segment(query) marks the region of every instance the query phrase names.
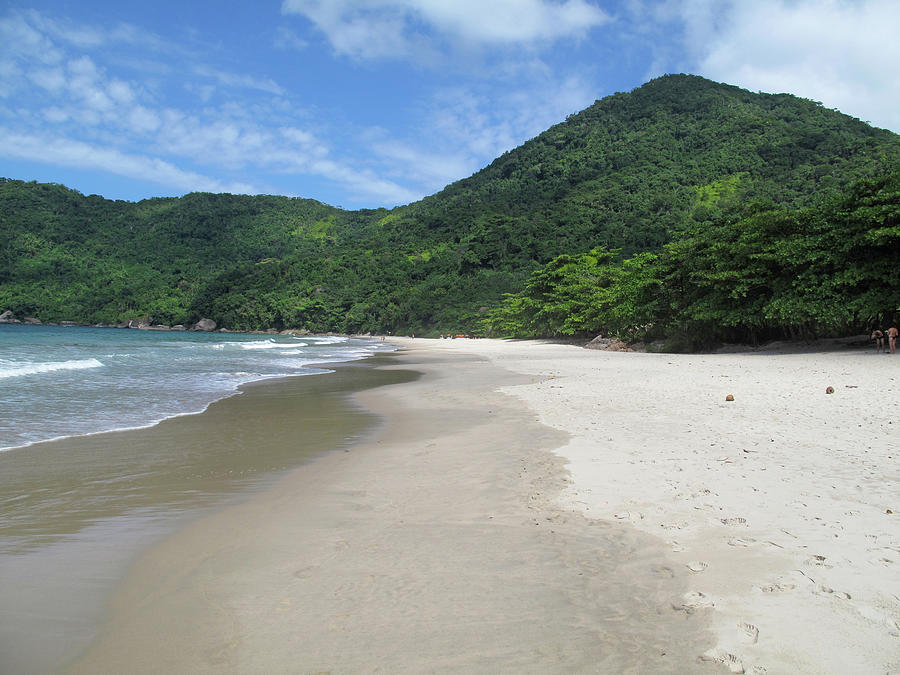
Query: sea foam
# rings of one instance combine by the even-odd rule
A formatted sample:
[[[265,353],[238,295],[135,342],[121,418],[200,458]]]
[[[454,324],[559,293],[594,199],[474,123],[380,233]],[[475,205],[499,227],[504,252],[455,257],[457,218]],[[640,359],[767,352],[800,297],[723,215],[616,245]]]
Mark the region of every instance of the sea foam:
[[[66,370],[82,370],[103,367],[103,363],[95,358],[55,362],[33,363],[10,362],[0,363],[0,379],[18,377],[52,372]]]

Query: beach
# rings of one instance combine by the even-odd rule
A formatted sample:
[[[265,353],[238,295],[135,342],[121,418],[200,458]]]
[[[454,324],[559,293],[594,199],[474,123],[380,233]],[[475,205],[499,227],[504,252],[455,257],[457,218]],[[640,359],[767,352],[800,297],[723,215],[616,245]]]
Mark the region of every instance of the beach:
[[[383,422],[358,441],[292,471],[249,499],[197,519],[140,556],[119,585],[98,638],[64,670],[68,672],[617,672],[878,673],[900,670],[900,537],[896,448],[900,360],[868,351],[678,355],[603,352],[535,341],[391,339],[404,349],[382,359],[377,368],[419,375],[352,395],[357,403]]]
[[[439,342],[437,348],[487,357],[491,363],[532,378],[529,385],[501,388],[535,409],[541,423],[569,434],[567,442],[553,451],[563,459],[570,481],[562,490],[557,503],[601,522],[624,522],[665,542],[667,566],[688,571],[688,590],[671,607],[704,614],[714,637],[697,656],[741,673],[879,673],[900,671],[900,526],[897,519],[900,484],[897,426],[900,422],[900,359],[862,349],[801,350],[788,348],[732,354],[694,355],[600,352],[537,342],[459,341]]]
[[[243,384],[240,394],[213,403],[201,414],[180,415],[152,426],[66,438],[0,452],[0,580],[4,600],[0,605],[0,672],[21,674],[54,672],[98,635],[110,593],[141,553],[203,514],[214,512],[264,490],[286,472],[352,444],[377,423],[379,419],[348,398],[349,392],[416,377],[415,373],[377,370],[378,356],[368,360],[345,363],[335,372]]]

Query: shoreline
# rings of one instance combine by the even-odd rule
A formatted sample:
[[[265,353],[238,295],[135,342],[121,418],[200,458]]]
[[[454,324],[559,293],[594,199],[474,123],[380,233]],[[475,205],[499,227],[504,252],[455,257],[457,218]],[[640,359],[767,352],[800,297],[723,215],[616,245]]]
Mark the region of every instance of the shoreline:
[[[496,388],[529,381],[476,355],[445,355],[420,340],[414,347],[387,355],[381,370],[423,373],[415,381],[368,390],[353,397],[368,410],[386,420],[375,435],[288,474],[254,499],[196,521],[141,557],[116,592],[105,632],[66,672],[182,670],[193,672],[357,672],[381,669],[393,672],[482,672],[514,669],[518,672],[680,672],[687,662],[704,672],[712,665],[695,662],[698,648],[708,640],[703,616],[670,611],[669,602],[685,592],[688,573],[665,564],[667,553],[660,541],[625,524],[594,522],[555,503],[567,479],[561,461],[551,451],[568,437],[539,423],[530,408]]]
[[[188,670],[192,672],[498,672],[802,672],[891,672],[900,663],[900,522],[896,518],[900,465],[896,450],[900,363],[863,350],[816,353],[667,354],[606,352],[535,341],[389,339],[402,350],[378,357],[377,372],[421,373],[416,380],[354,393],[355,405],[384,421],[372,434],[286,474],[249,499],[193,521],[141,555],[115,590],[106,628],[64,672]]]
[[[246,386],[289,378],[332,373],[336,366],[357,361],[384,352],[379,342],[370,338],[318,334],[305,336],[310,339],[339,338],[344,341],[355,340],[371,343],[372,348],[366,355],[354,354],[343,358],[338,355],[327,361],[305,361],[301,365],[302,372],[285,372],[271,373],[261,372],[233,373],[234,377],[240,378],[214,391],[204,392],[198,397],[202,400],[190,401],[190,405],[182,405],[177,409],[156,411],[153,415],[138,416],[140,419],[116,420],[106,429],[100,421],[95,421],[93,430],[56,430],[58,435],[39,438],[9,438],[6,445],[0,445],[0,454],[30,448],[43,443],[50,443],[111,433],[147,430],[174,418],[203,414],[210,406],[221,400],[240,395]],[[82,369],[69,364],[81,365],[82,361],[47,362],[48,369],[42,371],[27,370],[23,373],[16,373],[16,368],[0,373],[0,382],[4,381],[4,377],[11,377],[14,382],[18,375],[27,375],[41,374],[48,377],[55,370],[69,371]],[[49,324],[39,325],[22,324],[12,330],[70,329],[70,327]],[[232,336],[247,336],[276,338],[284,335],[265,333],[228,333]],[[113,327],[83,326],[73,326],[88,330],[103,330],[108,328],[133,332],[142,332],[137,329],[117,329]],[[94,365],[88,368],[99,368],[107,365],[94,358]],[[163,399],[169,394],[166,390],[160,390],[159,395]],[[195,379],[200,381],[215,373],[208,373]],[[293,348],[293,343],[284,343],[284,349]],[[189,339],[188,344],[197,344]],[[197,333],[189,334],[193,338]],[[177,341],[180,337],[171,337]]]
[[[152,426],[49,440],[0,454],[0,493],[7,494],[0,552],[0,584],[6,591],[0,616],[0,659],[11,672],[52,672],[97,633],[109,594],[136,558],[193,519],[224,508],[268,488],[280,474],[342,448],[380,422],[350,399],[350,391],[397,380],[398,376],[374,371],[380,356],[334,364],[334,372],[258,380],[240,385],[240,393],[213,402],[202,413],[170,417]]]

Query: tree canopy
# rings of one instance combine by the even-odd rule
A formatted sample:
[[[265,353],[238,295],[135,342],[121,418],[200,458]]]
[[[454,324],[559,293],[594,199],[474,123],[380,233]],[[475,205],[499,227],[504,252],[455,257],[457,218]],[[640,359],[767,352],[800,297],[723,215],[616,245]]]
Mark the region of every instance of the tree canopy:
[[[499,334],[559,334],[603,330],[639,335],[638,326],[685,333],[746,336],[788,331],[849,330],[897,307],[890,294],[896,225],[891,172],[900,166],[900,136],[788,94],[758,94],[690,75],[660,77],[633,91],[609,96],[502,156],[477,173],[421,201],[397,208],[347,211],[309,199],[196,193],[177,198],[125,202],[87,196],[59,185],[0,181],[0,308],[50,321],[116,322],[145,316],[159,323],[189,323],[204,315],[231,329],[300,328],[346,332],[471,332],[481,325]]]

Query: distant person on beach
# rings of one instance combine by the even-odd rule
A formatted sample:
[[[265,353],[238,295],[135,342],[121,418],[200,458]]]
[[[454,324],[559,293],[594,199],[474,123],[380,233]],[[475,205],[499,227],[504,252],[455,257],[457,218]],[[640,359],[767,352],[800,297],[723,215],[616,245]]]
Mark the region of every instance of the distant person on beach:
[[[891,354],[894,354],[896,350],[896,343],[898,335],[900,335],[900,332],[896,326],[892,326],[887,330],[887,334],[889,343],[889,349]]]
[[[885,346],[884,339],[884,334],[881,330],[876,328],[872,333],[871,337],[875,342],[876,352],[880,352],[884,351]]]

